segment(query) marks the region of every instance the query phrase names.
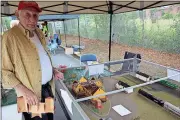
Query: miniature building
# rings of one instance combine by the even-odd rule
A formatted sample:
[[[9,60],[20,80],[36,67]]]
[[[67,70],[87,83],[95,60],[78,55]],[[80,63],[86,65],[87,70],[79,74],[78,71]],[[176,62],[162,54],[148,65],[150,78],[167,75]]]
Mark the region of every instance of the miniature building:
[[[145,82],[147,82],[151,80],[151,77],[148,75],[144,73],[140,72],[136,72],[136,77]]]
[[[82,78],[78,81],[81,83],[84,82],[88,82],[87,81],[84,77],[80,77]]]
[[[97,90],[96,91],[93,95],[93,96],[101,94],[104,94],[105,93],[104,90],[103,90],[100,88]],[[106,100],[106,96],[100,96],[99,99],[103,102],[107,101]],[[96,99],[95,97],[94,99]]]
[[[76,96],[77,97],[81,98],[82,97],[94,96],[99,94],[103,94],[106,92],[99,87],[102,87],[102,83],[99,81],[88,81],[84,78],[81,78],[79,82],[79,83],[76,81],[73,82],[72,89]],[[102,109],[101,102],[105,102],[107,101],[107,97],[105,96],[99,96],[101,97],[91,99],[91,101],[96,107],[96,108],[100,109],[101,107]],[[88,82],[85,82],[86,81]]]
[[[103,86],[102,83],[103,82],[97,81],[94,83],[99,87],[101,88]]]
[[[36,116],[42,117],[41,113],[54,113],[54,99],[50,97],[49,97],[45,99],[45,103],[40,103],[38,107],[37,105],[32,105],[28,107],[28,105],[25,99],[23,98],[25,97],[18,97],[17,100],[18,113],[25,112],[29,112],[33,115],[31,115],[32,118]]]
[[[77,95],[75,96],[77,97],[81,97],[85,95],[85,93],[83,87],[76,81],[74,81],[72,87],[73,92]],[[77,94],[75,93],[79,93]]]
[[[120,81],[115,85],[116,89],[120,89],[130,87],[127,83]],[[125,93],[132,93],[133,92],[133,88],[127,90],[125,90]]]

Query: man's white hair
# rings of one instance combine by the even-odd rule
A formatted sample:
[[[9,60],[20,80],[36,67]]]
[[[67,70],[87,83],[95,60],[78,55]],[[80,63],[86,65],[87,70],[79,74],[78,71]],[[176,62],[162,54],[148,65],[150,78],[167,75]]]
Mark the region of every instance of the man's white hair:
[[[10,22],[10,26],[11,28],[19,24],[19,20],[13,20]]]
[[[18,14],[20,15],[22,11],[23,10],[18,10]]]

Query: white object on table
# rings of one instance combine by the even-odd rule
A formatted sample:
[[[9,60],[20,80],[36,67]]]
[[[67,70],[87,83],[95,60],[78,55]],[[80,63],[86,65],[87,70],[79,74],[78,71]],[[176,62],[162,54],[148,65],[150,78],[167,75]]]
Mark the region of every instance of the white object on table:
[[[130,114],[131,112],[123,106],[121,105],[117,105],[112,107],[116,112],[122,116],[124,116]]]
[[[72,54],[73,54],[73,48],[67,48],[66,46],[65,50],[65,54],[69,55]]]
[[[104,72],[104,64],[98,64],[96,65],[88,66],[89,70],[89,76],[94,75],[103,74]]]
[[[72,100],[69,96],[67,92],[64,90],[60,89],[61,93],[61,95],[68,109],[71,113],[73,116],[72,107]]]
[[[133,92],[133,88],[131,89],[129,89],[125,90],[125,93],[129,93],[128,94]]]
[[[92,65],[93,63],[93,61],[87,61],[88,66],[89,65]]]
[[[22,113],[18,113],[17,104],[12,104],[14,105],[3,106],[1,110],[2,110],[2,120],[12,120],[10,119],[17,120],[22,120],[23,116],[22,118]]]

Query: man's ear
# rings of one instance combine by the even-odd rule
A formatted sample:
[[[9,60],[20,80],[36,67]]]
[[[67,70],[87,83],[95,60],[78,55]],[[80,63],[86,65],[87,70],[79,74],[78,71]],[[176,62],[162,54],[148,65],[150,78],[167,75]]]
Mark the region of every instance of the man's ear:
[[[19,18],[19,11],[17,9],[15,12],[15,16],[16,16],[18,20]]]

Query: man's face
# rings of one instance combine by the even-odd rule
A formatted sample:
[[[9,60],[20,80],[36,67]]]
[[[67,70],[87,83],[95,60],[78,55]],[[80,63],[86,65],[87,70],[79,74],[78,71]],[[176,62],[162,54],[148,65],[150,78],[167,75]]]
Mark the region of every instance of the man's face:
[[[35,30],[35,29],[37,26],[37,24],[39,16],[39,12],[36,12],[38,11],[34,8],[28,8],[24,9],[18,12],[19,18],[20,23],[27,29],[31,31]]]

